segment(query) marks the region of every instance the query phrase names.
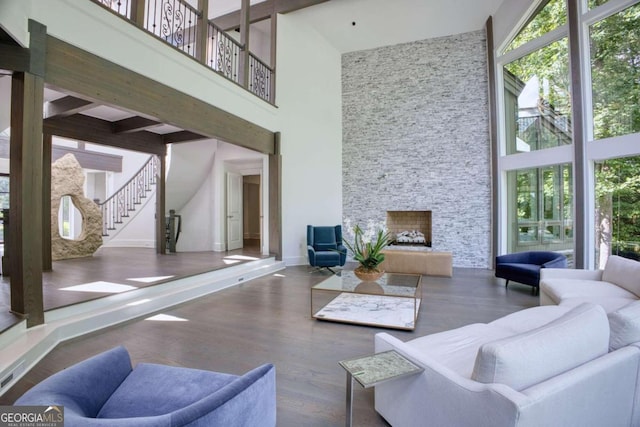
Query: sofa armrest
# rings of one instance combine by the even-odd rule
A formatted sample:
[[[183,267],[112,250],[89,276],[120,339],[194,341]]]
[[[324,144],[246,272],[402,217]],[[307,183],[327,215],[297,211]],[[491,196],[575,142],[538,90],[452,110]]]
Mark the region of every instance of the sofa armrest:
[[[450,369],[422,354],[407,344],[386,333],[378,333],[375,337],[375,352],[394,350],[425,369],[422,373],[386,382],[375,387],[375,408],[391,425],[424,425],[424,420],[428,419],[431,425],[471,425],[481,427],[512,426],[517,424],[519,410],[535,403],[529,397],[502,384],[482,384],[461,376]]]
[[[15,405],[62,405],[69,408],[69,412],[73,412],[85,417],[95,417],[104,404],[130,373],[132,369],[130,358],[126,349],[120,346],[85,360],[61,371],[44,380],[32,388],[16,401]]]
[[[585,270],[581,269],[551,268],[544,268],[540,270],[540,281],[559,278],[564,279],[598,280],[596,281],[602,280],[602,270]]]

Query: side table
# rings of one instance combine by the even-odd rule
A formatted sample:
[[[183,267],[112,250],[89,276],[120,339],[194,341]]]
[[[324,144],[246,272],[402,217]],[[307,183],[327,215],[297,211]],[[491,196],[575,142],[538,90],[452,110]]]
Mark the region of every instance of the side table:
[[[345,370],[347,374],[346,383],[346,426],[350,427],[352,423],[353,387],[353,382],[354,378],[364,389],[395,379],[420,373],[424,370],[394,350],[388,351],[341,361],[338,362]]]

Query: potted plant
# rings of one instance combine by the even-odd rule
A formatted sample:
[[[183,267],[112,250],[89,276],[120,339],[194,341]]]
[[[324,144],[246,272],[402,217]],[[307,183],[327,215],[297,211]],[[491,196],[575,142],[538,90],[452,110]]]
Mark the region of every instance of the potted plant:
[[[360,264],[354,271],[355,275],[363,281],[374,281],[380,278],[385,272],[379,269],[379,265],[384,259],[384,255],[381,251],[390,243],[390,235],[386,230],[384,224],[376,223],[373,221],[369,221],[366,231],[361,228],[357,223],[352,229],[349,220],[345,220],[345,227],[347,234],[353,235],[353,240],[349,241],[347,238],[343,237],[344,244],[353,254],[353,258]]]

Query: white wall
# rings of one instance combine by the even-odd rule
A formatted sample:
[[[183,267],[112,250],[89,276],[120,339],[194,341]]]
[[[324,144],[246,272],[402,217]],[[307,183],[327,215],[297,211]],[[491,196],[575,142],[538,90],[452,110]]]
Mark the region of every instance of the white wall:
[[[204,140],[173,144],[168,147],[165,203],[167,215],[172,208],[179,214],[187,202],[193,198],[196,192],[205,179],[210,173],[217,147],[217,140],[213,139]]]
[[[287,265],[306,264],[306,224],[325,225],[342,223],[342,168],[341,55],[315,32],[294,16],[296,12],[278,16],[277,77],[277,99],[281,112],[280,128],[282,132],[282,196],[283,260]]]

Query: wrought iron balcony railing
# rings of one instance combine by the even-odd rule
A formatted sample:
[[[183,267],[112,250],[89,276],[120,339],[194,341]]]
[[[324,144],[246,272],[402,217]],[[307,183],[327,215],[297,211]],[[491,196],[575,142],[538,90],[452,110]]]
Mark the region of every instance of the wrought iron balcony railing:
[[[142,204],[142,199],[146,198],[147,192],[152,191],[152,186],[156,184],[159,172],[159,158],[153,154],[135,175],[109,198],[103,202],[97,204],[101,207],[103,222],[102,232],[103,236],[108,236],[110,231],[116,230],[118,225],[123,223],[125,218],[129,217],[130,212],[134,211],[137,205]]]
[[[228,35],[211,21],[203,19],[203,14],[184,0],[91,0],[123,18],[133,24],[143,29],[194,59],[206,65],[226,78],[243,87],[262,99],[273,104],[275,100],[275,70],[251,53],[244,55],[245,47]],[[249,68],[248,81],[243,78],[243,71]]]

